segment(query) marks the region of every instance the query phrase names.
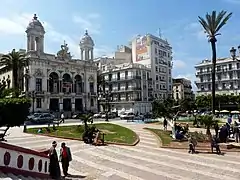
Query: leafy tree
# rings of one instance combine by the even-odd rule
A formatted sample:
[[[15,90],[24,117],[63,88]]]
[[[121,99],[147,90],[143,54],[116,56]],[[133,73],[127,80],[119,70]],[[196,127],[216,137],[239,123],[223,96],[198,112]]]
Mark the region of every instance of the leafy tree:
[[[13,88],[19,90],[20,86],[20,79],[19,74],[20,76],[20,71],[29,64],[29,60],[26,56],[26,54],[19,51],[16,51],[14,48],[9,54],[3,55],[0,59],[0,67],[3,67],[3,70],[6,71],[12,71],[13,75]]]
[[[173,101],[170,99],[166,99],[168,100],[156,100],[152,103],[153,109],[153,113],[155,117],[163,117],[165,119],[172,119],[173,117],[173,115],[174,111],[172,107],[173,107]]]
[[[5,126],[6,127],[4,135],[8,131],[10,127],[19,126],[23,124],[26,119],[29,112],[30,104],[30,100],[25,98],[5,98],[11,93],[12,93],[11,89],[6,89],[6,83],[0,83],[0,127],[1,127]]]
[[[215,13],[217,12],[213,10],[211,15],[207,13],[205,19],[199,16],[198,15],[199,21],[200,23],[207,34],[208,40],[211,44],[212,52],[212,113],[215,114],[215,91],[215,87],[216,61],[217,56],[216,51],[216,43],[217,41],[216,36],[220,35],[219,31],[227,22],[231,17],[232,15],[232,13],[228,13],[227,15],[227,11],[220,11],[219,13]]]

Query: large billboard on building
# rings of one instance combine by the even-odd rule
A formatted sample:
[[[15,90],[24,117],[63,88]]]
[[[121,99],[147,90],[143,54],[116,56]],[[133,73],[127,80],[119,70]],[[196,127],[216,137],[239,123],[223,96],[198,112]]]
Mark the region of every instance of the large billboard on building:
[[[147,59],[149,59],[149,55],[148,51],[149,41],[148,37],[146,35],[144,36],[140,36],[136,38],[136,61],[141,61]]]

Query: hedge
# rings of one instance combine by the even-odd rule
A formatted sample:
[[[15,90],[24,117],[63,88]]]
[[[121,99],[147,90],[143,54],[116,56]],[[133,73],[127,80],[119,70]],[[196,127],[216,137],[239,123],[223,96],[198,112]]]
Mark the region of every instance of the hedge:
[[[22,125],[26,119],[29,113],[30,104],[30,100],[25,98],[2,98],[4,99],[0,99],[0,127],[5,126],[13,127]]]

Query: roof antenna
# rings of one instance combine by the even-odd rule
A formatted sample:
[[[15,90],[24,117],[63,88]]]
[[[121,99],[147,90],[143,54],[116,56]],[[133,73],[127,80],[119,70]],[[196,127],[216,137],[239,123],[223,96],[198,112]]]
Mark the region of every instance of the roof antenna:
[[[159,38],[162,38],[162,35],[161,28],[159,28],[158,31]]]

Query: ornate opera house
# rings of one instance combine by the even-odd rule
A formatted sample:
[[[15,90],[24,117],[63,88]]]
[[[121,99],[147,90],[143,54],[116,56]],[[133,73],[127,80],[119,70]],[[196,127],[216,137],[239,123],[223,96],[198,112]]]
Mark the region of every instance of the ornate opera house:
[[[31,111],[40,111],[63,112],[68,113],[89,110],[94,112],[97,111],[97,68],[94,64],[93,59],[93,53],[94,43],[87,31],[81,39],[79,44],[79,48],[81,55],[81,59],[73,59],[69,51],[68,45],[64,42],[60,47],[56,55],[44,52],[44,39],[45,31],[43,26],[35,14],[33,18],[27,27],[26,31],[27,37],[27,48],[26,53],[30,60],[29,66],[24,70],[22,78],[22,88],[28,96],[32,98],[32,106]],[[12,72],[7,72],[3,74],[0,74],[0,79],[12,77]]]

